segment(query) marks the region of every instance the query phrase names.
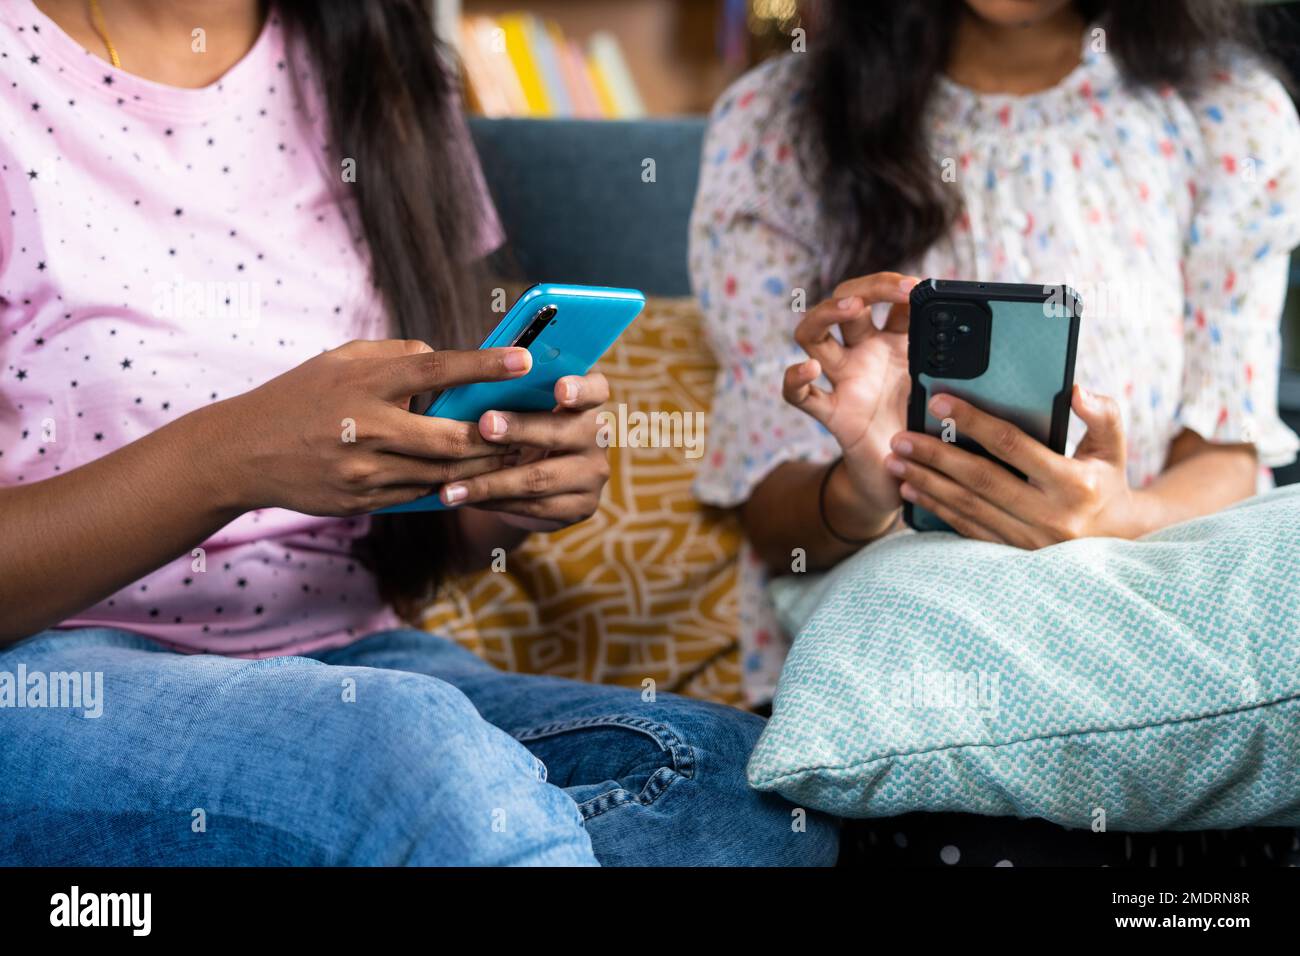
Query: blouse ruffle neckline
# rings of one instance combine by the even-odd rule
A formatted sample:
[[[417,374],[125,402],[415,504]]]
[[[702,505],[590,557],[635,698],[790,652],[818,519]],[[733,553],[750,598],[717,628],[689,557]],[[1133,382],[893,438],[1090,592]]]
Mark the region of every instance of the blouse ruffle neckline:
[[[1074,69],[1054,86],[1031,94],[999,94],[978,92],[953,80],[945,74],[939,75],[927,109],[937,129],[963,130],[969,133],[1017,133],[1077,122],[1080,116],[1099,111],[1121,83],[1121,76],[1110,52],[1095,49],[1094,27],[1084,31],[1079,61]]]

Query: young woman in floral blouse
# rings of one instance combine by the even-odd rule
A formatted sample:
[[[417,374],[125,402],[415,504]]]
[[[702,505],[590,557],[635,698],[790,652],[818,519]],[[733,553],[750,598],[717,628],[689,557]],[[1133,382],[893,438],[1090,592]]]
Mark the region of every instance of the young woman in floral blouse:
[[[1279,326],[1290,250],[1300,243],[1300,122],[1283,86],[1251,50],[1251,31],[1237,2],[1170,0],[1137,4],[1047,0],[952,0],[946,3],[875,5],[828,2],[812,49],[766,63],[737,82],[713,111],[692,230],[692,273],[720,370],[710,436],[710,458],[695,487],[703,501],[739,508],[752,549],[744,574],[746,662],[751,698],[770,697],[786,648],[762,593],[767,570],[789,570],[793,548],[803,548],[810,568],[829,566],[897,526],[902,499],[918,501],[966,535],[1031,548],[1090,534],[1132,538],[1245,498],[1296,455],[1297,439],[1276,414]],[[1057,455],[957,400],[940,413],[1029,476],[1027,483],[950,445],[905,432],[907,292],[918,277],[1071,285],[1084,300],[1067,455]]]

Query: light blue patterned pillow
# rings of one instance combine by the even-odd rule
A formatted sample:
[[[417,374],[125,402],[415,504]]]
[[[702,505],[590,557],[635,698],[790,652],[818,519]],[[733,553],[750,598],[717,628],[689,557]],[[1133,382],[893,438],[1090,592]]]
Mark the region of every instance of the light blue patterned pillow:
[[[861,551],[801,594],[784,594],[786,609],[797,614],[799,600],[821,597],[795,642],[778,686],[773,715],[749,763],[750,783],[809,807],[851,817],[881,817],[922,810],[1043,818],[1068,826],[1135,830],[1219,828],[1300,823],[1300,486],[1249,500],[1224,512],[1163,530],[1137,542],[1094,538],[1030,552],[939,533],[898,535]]]

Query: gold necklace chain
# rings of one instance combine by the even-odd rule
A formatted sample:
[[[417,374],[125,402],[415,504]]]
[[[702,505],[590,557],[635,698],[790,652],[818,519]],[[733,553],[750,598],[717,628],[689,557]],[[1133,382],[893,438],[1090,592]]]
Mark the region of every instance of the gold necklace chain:
[[[88,0],[88,10],[93,28],[103,42],[112,65],[117,68],[121,69],[121,63],[117,52],[107,32],[102,11],[99,0]]]

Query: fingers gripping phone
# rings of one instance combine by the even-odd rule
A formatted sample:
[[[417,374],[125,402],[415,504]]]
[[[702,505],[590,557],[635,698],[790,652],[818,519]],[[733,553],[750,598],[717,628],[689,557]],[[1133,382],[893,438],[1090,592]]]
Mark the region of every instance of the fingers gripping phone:
[[[936,280],[930,279],[917,284],[911,292],[908,353],[911,388],[908,410],[908,430],[933,435],[993,461],[1022,478],[1020,473],[928,413],[929,400],[936,394],[950,394],[1013,424],[1060,455],[1064,454],[1082,306],[1077,294],[1068,287]],[[915,530],[952,530],[946,522],[912,502],[904,502],[904,520]]]
[[[599,287],[543,284],[527,289],[479,348],[526,347],[532,356],[532,367],[524,377],[506,381],[482,382],[454,387],[441,393],[424,413],[428,416],[475,422],[489,410],[522,412],[551,410],[556,406],[555,387],[561,377],[586,374],[644,308],[645,296],[637,290]],[[446,508],[435,493],[404,504],[382,509],[377,514],[442,510]]]

